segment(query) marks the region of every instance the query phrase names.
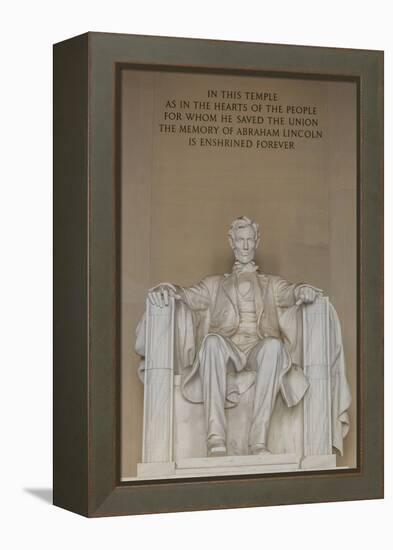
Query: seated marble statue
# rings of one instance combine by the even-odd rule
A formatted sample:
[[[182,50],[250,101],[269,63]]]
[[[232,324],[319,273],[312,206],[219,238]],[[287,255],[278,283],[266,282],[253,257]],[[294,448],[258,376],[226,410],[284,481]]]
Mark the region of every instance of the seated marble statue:
[[[232,272],[228,274],[207,276],[194,286],[183,287],[170,283],[162,283],[149,290],[148,299],[156,306],[165,308],[171,295],[176,301],[177,315],[176,322],[177,354],[183,365],[181,390],[184,398],[193,403],[203,403],[206,429],[207,456],[216,457],[228,454],[226,407],[236,407],[242,394],[254,384],[254,394],[248,436],[248,454],[269,454],[268,441],[269,426],[279,392],[288,407],[292,407],[301,401],[309,385],[301,367],[301,342],[298,318],[301,304],[312,304],[323,291],[305,283],[291,283],[279,276],[264,274],[253,260],[261,237],[258,224],[245,216],[233,220],[229,230],[229,242],[235,256]],[[333,389],[337,395],[333,395],[333,444],[342,452],[342,440],[348,430],[348,412],[350,396],[343,363],[338,374],[340,379]],[[137,351],[142,331],[140,326],[137,331]]]

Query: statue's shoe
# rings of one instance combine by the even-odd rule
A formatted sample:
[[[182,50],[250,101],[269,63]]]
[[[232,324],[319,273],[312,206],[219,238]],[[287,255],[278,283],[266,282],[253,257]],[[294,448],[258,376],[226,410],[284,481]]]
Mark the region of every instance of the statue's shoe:
[[[222,439],[214,437],[213,437],[209,439],[208,444],[208,456],[211,457],[215,457],[226,456],[227,452],[227,447],[226,449],[225,441]]]
[[[227,449],[225,445],[221,445],[223,446],[215,446],[210,448],[209,451],[209,457],[217,457],[226,456],[227,452]]]
[[[270,450],[264,445],[260,444],[261,445],[255,445],[252,449],[252,454],[255,455],[267,455],[272,454]]]

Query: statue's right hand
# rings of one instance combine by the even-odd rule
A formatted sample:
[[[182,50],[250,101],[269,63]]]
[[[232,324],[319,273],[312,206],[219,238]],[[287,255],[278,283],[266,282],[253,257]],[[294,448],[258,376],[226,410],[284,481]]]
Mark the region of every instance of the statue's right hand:
[[[176,287],[170,283],[161,283],[153,287],[148,291],[148,298],[151,304],[161,307],[161,308],[169,305],[169,297],[173,297],[176,299],[180,299],[180,296],[178,295]]]

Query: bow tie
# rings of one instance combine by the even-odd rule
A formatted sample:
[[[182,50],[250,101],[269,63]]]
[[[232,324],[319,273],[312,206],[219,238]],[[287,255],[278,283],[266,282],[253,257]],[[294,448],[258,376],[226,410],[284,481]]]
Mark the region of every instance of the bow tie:
[[[246,264],[242,264],[241,262],[237,261],[236,261],[233,266],[232,272],[237,274],[244,273],[251,273],[255,272],[259,270],[259,267],[254,263],[256,262],[252,261]]]

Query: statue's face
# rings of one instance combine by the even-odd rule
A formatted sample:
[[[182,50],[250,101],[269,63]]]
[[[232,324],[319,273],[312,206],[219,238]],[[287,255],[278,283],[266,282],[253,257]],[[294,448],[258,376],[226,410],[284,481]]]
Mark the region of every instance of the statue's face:
[[[248,263],[254,259],[257,246],[258,246],[258,241],[256,240],[256,236],[252,227],[247,225],[246,227],[240,228],[235,232],[234,239],[231,239],[231,244],[236,260],[244,264]]]

